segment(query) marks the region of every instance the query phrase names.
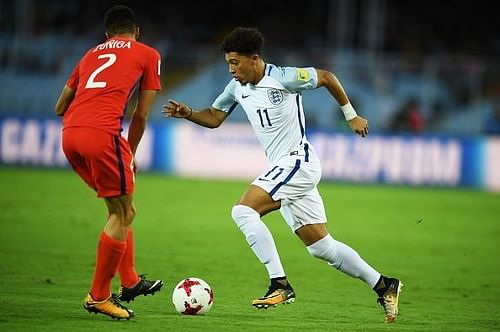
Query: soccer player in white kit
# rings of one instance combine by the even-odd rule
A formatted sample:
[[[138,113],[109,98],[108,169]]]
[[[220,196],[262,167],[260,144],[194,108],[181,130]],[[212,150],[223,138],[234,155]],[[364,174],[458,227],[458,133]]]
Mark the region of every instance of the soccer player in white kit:
[[[267,270],[271,281],[268,291],[264,296],[253,301],[252,305],[258,308],[265,308],[283,303],[292,303],[295,299],[295,292],[287,279],[271,233],[261,219],[265,214],[279,209],[286,222],[304,243],[311,255],[325,261],[331,266],[368,284],[378,294],[378,301],[385,309],[385,322],[389,323],[395,321],[398,311],[398,300],[402,284],[399,279],[383,276],[363,260],[355,250],[345,244],[334,239],[329,233],[326,226],[327,219],[322,199],[317,188],[321,175],[321,165],[313,146],[309,143],[305,134],[305,121],[301,91],[325,87],[340,105],[346,119],[353,132],[363,137],[368,134],[368,124],[365,119],[357,115],[339,81],[331,72],[314,68],[280,67],[263,61],[261,57],[264,37],[256,28],[238,27],[224,38],[221,47],[233,78],[209,108],[195,111],[186,104],[172,100],[162,109],[166,117],[184,118],[199,125],[210,128],[219,127],[239,103],[244,109],[269,162],[269,168],[261,173],[252,183],[238,203],[232,209],[232,218],[243,233],[250,247]]]

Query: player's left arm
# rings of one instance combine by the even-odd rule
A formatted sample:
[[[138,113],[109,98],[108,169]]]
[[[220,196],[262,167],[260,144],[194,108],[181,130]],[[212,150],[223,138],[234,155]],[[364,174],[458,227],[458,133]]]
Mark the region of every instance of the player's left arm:
[[[133,155],[135,156],[136,151],[140,141],[144,133],[146,126],[147,120],[155,98],[157,90],[148,90],[140,90],[139,93],[137,104],[134,110],[130,124],[128,134],[128,141]]]
[[[63,116],[66,111],[74,98],[75,94],[75,90],[71,88],[67,85],[65,85],[63,89],[55,106],[55,112],[56,116]]]
[[[368,134],[368,124],[367,120],[357,114],[352,106],[344,89],[340,82],[334,74],[326,70],[316,69],[318,79],[317,88],[324,86],[340,105],[346,119],[352,131],[361,136],[364,137]]]

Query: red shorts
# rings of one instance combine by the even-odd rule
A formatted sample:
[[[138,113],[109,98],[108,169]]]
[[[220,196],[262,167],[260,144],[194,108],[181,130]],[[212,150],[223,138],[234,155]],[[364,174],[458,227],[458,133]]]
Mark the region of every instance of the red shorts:
[[[133,159],[129,144],[126,139],[120,136],[115,136],[98,129],[82,127],[72,127],[63,129],[62,138],[62,148],[69,162],[78,175],[92,188],[96,191],[98,197],[114,197],[134,193],[135,181],[133,169]]]

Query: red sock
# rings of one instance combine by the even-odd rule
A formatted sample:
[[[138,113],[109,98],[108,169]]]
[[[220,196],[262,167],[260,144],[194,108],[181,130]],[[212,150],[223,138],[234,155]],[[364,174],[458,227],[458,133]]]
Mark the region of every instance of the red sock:
[[[122,287],[131,288],[137,284],[140,280],[140,279],[135,269],[135,262],[134,241],[133,232],[131,228],[129,228],[127,239],[127,246],[126,250],[118,267]]]
[[[102,301],[110,296],[111,281],[116,272],[121,259],[126,249],[127,243],[112,238],[103,232],[101,232],[97,252],[95,271],[90,293],[95,301]]]

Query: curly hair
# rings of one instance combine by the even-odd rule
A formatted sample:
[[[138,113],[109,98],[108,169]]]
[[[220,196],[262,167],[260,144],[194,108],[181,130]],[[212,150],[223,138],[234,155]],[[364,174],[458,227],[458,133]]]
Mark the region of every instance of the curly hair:
[[[135,15],[133,11],[128,7],[124,5],[117,5],[110,8],[106,13],[104,19],[104,23],[106,31],[110,36],[127,33],[134,33],[137,26]]]
[[[249,56],[255,54],[262,55],[262,50],[264,43],[264,37],[262,33],[256,28],[244,27],[236,27],[233,31],[226,35],[221,44],[220,48],[224,53],[235,52],[240,54]]]

